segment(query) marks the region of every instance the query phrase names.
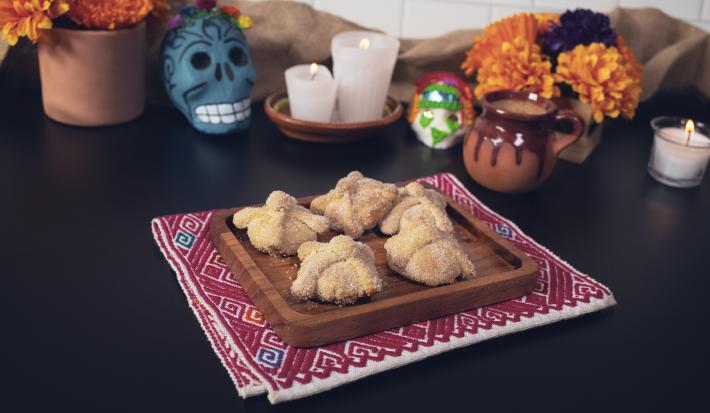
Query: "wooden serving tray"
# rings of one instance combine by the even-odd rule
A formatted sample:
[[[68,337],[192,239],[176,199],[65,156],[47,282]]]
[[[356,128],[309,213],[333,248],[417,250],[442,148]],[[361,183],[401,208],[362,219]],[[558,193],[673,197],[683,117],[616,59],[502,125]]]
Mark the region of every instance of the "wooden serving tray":
[[[219,211],[213,215],[210,225],[212,241],[253,302],[282,340],[295,347],[309,347],[322,345],[418,322],[518,297],[532,291],[538,274],[538,266],[532,259],[518,250],[446,195],[447,211],[454,224],[456,237],[472,259],[480,276],[469,280],[458,280],[452,284],[438,287],[428,287],[403,278],[388,267],[384,244],[387,238],[376,229],[368,232],[357,240],[367,244],[374,252],[377,269],[384,282],[383,290],[371,297],[349,306],[341,306],[310,300],[302,303],[290,295],[290,287],[297,274],[300,262],[297,257],[274,257],[256,250],[247,239],[246,230],[240,230],[232,225],[232,216],[239,208]],[[307,207],[314,196],[298,198],[299,204]],[[330,232],[318,239],[324,243],[337,234]]]

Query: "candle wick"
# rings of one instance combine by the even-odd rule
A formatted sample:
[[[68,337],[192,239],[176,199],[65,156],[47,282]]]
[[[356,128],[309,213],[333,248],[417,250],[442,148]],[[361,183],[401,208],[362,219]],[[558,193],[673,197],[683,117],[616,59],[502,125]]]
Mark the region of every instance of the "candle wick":
[[[315,78],[318,71],[318,66],[315,62],[310,64],[310,79],[312,82]]]
[[[691,120],[687,120],[685,124],[685,130],[687,139],[686,140],[686,146],[689,146],[690,141],[695,128],[695,123]]]

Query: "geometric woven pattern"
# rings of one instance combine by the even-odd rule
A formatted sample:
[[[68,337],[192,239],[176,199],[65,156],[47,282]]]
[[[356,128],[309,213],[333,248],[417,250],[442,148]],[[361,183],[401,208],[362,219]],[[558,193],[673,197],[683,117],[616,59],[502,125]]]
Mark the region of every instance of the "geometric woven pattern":
[[[279,339],[250,300],[211,243],[208,228],[212,211],[159,217],[152,221],[152,230],[156,241],[174,271],[191,307],[219,358],[230,375],[240,396],[245,397],[266,393],[272,403],[308,396],[369,375],[410,363],[443,352],[492,338],[592,312],[614,305],[615,301],[610,290],[590,277],[581,273],[521,232],[517,226],[489,209],[479,201],[451,174],[440,174],[419,179],[437,187],[536,261],[540,271],[534,291],[528,295],[504,302],[448,316],[316,348],[300,349],[289,346]]]

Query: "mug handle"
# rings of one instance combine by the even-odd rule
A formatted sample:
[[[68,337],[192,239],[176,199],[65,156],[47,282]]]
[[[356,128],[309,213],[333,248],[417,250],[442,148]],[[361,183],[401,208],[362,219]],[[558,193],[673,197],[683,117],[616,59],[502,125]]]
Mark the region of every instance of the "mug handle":
[[[563,138],[555,140],[552,147],[554,156],[558,157],[560,152],[580,139],[584,133],[586,125],[582,117],[570,110],[561,110],[555,117],[554,122],[556,123],[560,121],[565,120],[572,122],[573,128],[572,132]]]

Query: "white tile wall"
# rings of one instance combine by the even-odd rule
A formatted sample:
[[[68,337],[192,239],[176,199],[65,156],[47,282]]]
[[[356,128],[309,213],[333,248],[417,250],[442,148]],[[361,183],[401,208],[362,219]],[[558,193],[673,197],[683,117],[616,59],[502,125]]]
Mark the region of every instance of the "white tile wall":
[[[705,30],[706,31],[710,32],[710,21],[691,21],[690,23],[694,24],[696,26]]]
[[[532,7],[503,5],[497,4],[492,6],[491,17],[490,21],[495,21],[518,13],[525,12],[532,12],[537,11]],[[559,11],[561,9],[555,8],[546,8],[545,10],[555,11]]]
[[[402,30],[401,24],[403,12],[401,11],[405,0],[359,0],[355,1],[339,0],[314,0],[313,5],[317,9],[348,18],[348,19],[368,28],[379,29],[389,33],[399,34]]]
[[[686,19],[698,19],[701,11],[703,0],[677,0],[673,1],[665,0],[620,0],[620,5],[626,7],[638,8],[639,7],[656,7],[673,16]]]
[[[403,29],[401,33],[402,37],[433,37],[446,32],[462,28],[481,27],[486,26],[490,18],[490,6],[465,2],[444,1],[440,2],[433,2],[429,0],[406,0],[403,18]]]
[[[502,3],[510,5],[519,5],[526,6],[531,4],[531,0],[507,0],[503,1],[497,0],[463,0],[463,1],[471,3],[495,4]]]
[[[648,7],[656,7],[673,16],[683,19],[710,32],[710,0],[308,0],[299,0],[313,5],[317,9],[327,11],[346,18],[364,26],[383,30],[394,35],[414,38],[433,37],[455,29],[475,27],[482,28],[490,22],[523,11],[562,11],[566,9],[581,7],[606,12],[617,6],[633,8]]]
[[[710,21],[710,1],[706,0],[705,0],[701,18],[702,18],[703,20]]]
[[[596,11],[605,12],[610,10],[617,6],[618,2],[617,0],[534,0],[533,5],[540,8],[561,9],[584,8],[591,9]]]

